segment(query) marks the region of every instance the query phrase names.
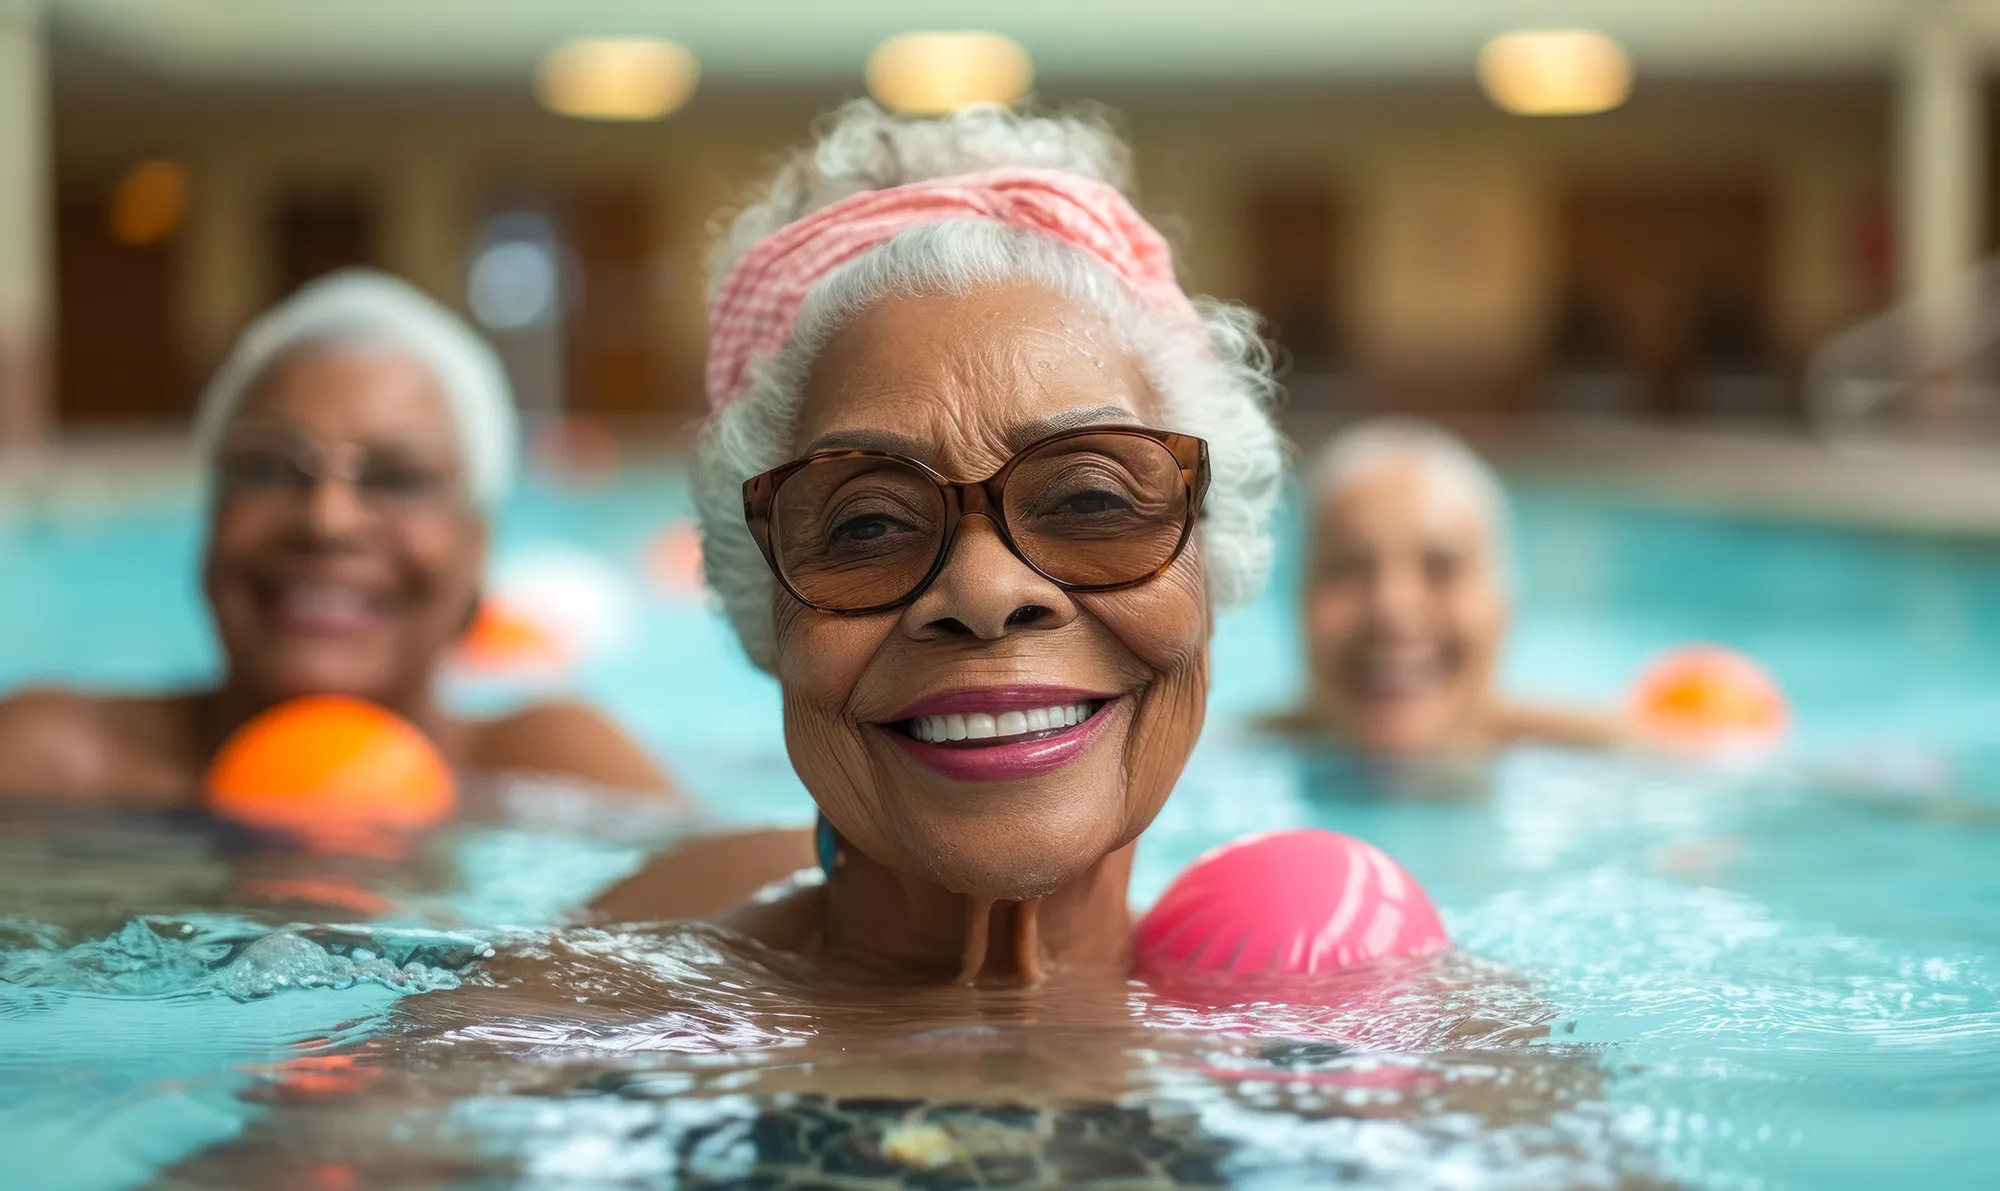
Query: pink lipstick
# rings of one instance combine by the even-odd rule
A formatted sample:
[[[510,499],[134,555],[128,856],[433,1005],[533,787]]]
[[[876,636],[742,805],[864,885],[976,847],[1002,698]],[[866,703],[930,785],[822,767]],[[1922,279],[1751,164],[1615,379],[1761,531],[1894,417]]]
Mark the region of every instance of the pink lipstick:
[[[1050,686],[1016,686],[957,691],[926,697],[903,708],[891,722],[878,724],[913,760],[953,780],[969,782],[1019,780],[1050,772],[1070,762],[1084,750],[1117,708],[1119,696],[1074,688]]]

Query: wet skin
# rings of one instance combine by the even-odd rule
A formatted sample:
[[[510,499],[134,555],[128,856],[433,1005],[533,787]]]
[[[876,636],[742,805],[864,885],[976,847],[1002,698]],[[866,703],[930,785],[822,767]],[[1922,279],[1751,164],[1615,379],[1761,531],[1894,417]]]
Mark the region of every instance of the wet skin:
[[[1494,708],[1494,673],[1509,618],[1487,513],[1466,493],[1437,481],[1419,459],[1391,456],[1378,460],[1317,505],[1304,615],[1316,709],[1359,747],[1371,752],[1406,753],[1470,744],[1484,733]]]
[[[828,884],[731,920],[752,935],[859,975],[902,982],[1033,980],[1054,966],[1094,966],[1123,973],[1129,919],[1125,901],[1132,843],[1163,805],[1203,725],[1210,618],[1197,538],[1163,575],[1132,588],[1093,594],[1067,593],[1011,554],[989,521],[974,516],[962,524],[950,557],[932,585],[907,607],[860,616],[819,613],[776,589],[773,611],[788,751],[802,780],[840,836],[840,862]],[[857,318],[828,344],[815,364],[799,419],[794,451],[863,447],[904,453],[955,479],[985,479],[1022,448],[1052,432],[1081,426],[1153,423],[1156,403],[1138,368],[1094,312],[1038,287],[1016,286],[885,301]],[[908,717],[941,696],[965,708],[1020,699],[1086,703],[1093,712],[1059,766],[984,767],[981,781],[912,747]],[[1021,748],[1002,741],[962,741],[958,747]]]
[[[579,703],[544,703],[496,720],[468,721],[444,713],[432,689],[436,670],[466,625],[476,602],[487,546],[486,520],[464,497],[464,470],[448,405],[425,364],[392,348],[302,348],[280,360],[258,384],[224,437],[223,459],[286,455],[314,461],[320,477],[304,491],[221,484],[214,501],[201,574],[225,661],[224,679],[216,689],[155,697],[106,697],[65,690],[29,691],[0,702],[0,794],[53,795],[172,805],[192,800],[210,756],[234,728],[277,701],[310,692],[366,697],[397,711],[423,728],[454,766],[470,770],[539,772],[612,788],[666,792],[665,775],[606,718]],[[362,457],[398,496],[356,486],[352,464]]]
[[[1277,725],[1300,733],[1329,735],[1364,753],[1396,758],[1478,752],[1528,737],[1570,745],[1605,746],[1626,740],[1628,729],[1611,717],[1524,705],[1507,700],[1497,688],[1497,668],[1511,618],[1490,513],[1470,491],[1440,476],[1419,457],[1389,454],[1374,460],[1336,491],[1322,494],[1316,503],[1302,616],[1312,687],[1307,707]]]

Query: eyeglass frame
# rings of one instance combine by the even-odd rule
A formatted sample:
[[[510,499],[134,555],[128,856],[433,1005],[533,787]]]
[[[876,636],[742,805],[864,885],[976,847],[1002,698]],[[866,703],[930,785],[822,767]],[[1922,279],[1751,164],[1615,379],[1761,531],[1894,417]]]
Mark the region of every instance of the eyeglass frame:
[[[343,443],[323,445],[311,439],[290,438],[246,444],[225,443],[216,450],[212,464],[215,495],[220,501],[277,497],[277,492],[251,493],[230,482],[227,473],[231,464],[260,451],[286,460],[306,483],[288,490],[282,495],[294,502],[310,500],[317,487],[335,478],[348,486],[362,505],[377,512],[410,510],[445,511],[469,507],[463,475],[453,475],[450,468],[432,469],[443,486],[439,492],[419,498],[393,498],[367,492],[362,482],[377,448],[367,443]]]
[[[1086,427],[1059,432],[1023,447],[989,478],[973,481],[953,481],[921,461],[893,452],[859,449],[828,450],[814,453],[748,479],[742,486],[746,524],[774,577],[788,594],[812,610],[834,615],[868,615],[905,607],[925,594],[949,561],[961,521],[970,516],[985,516],[1012,555],[1040,577],[1069,593],[1097,593],[1139,586],[1165,573],[1181,557],[1196,525],[1211,479],[1208,442],[1198,436],[1140,426],[1120,425]],[[1107,434],[1147,439],[1162,445],[1179,465],[1187,501],[1180,533],[1166,560],[1148,574],[1129,580],[1103,584],[1072,584],[1056,578],[1024,554],[1007,525],[1004,496],[1006,482],[1021,461],[1050,445],[1072,439]],[[778,492],[790,477],[817,463],[852,459],[872,459],[907,465],[931,481],[939,491],[945,508],[936,556],[923,578],[896,600],[853,609],[831,608],[805,597],[787,577],[777,559],[771,536],[772,513]]]

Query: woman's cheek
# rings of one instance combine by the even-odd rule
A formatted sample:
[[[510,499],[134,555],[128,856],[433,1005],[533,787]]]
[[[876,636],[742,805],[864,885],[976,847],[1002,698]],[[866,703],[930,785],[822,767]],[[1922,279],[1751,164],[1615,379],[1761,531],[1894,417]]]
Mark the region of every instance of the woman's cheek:
[[[784,605],[775,610],[774,633],[776,672],[784,699],[783,720],[787,749],[798,775],[812,797],[844,830],[861,832],[860,844],[881,847],[867,836],[881,837],[880,808],[862,728],[849,713],[855,690],[891,629],[893,618],[837,617],[817,613],[781,596]]]
[[[440,639],[430,643],[443,650],[462,632],[475,602],[484,565],[484,531],[475,523],[454,523],[401,534],[391,545],[410,591],[422,607],[420,632]]]
[[[1207,646],[1212,627],[1206,592],[1205,573],[1189,554],[1158,578],[1134,588],[1077,598],[1125,647],[1144,673],[1139,680],[1149,683],[1174,682],[1197,676],[1205,682]]]
[[[1466,669],[1476,671],[1485,668],[1496,660],[1505,634],[1506,618],[1500,602],[1488,591],[1475,588],[1464,593],[1453,608],[1452,626],[1467,650],[1469,664]]]
[[[1199,735],[1205,715],[1211,621],[1204,574],[1198,565],[1179,564],[1157,579],[1141,587],[1084,598],[1089,609],[1125,647],[1143,672],[1135,684],[1143,686],[1134,714],[1125,752],[1128,804],[1135,836],[1164,803]]]
[[[785,690],[788,704],[795,699],[803,699],[824,715],[845,717],[859,683],[895,625],[893,616],[838,616],[815,612],[782,595],[774,617],[775,673]]]

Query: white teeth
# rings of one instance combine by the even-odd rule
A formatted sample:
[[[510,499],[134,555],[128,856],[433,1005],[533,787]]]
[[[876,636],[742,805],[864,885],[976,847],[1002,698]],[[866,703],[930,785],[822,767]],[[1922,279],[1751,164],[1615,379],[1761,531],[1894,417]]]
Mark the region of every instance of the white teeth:
[[[364,602],[358,593],[350,589],[312,585],[300,585],[289,588],[286,594],[288,602],[304,610],[319,612],[327,611],[344,612],[360,608]]]
[[[1364,651],[1350,663],[1350,682],[1362,693],[1372,695],[1399,696],[1419,694],[1449,677],[1449,667],[1445,658],[1436,650],[1403,648],[1378,648]]]
[[[283,614],[303,622],[311,622],[323,625],[358,625],[371,615],[370,601],[365,593],[353,587],[337,584],[293,583],[281,587],[277,594],[279,607]]]
[[[920,716],[911,720],[909,731],[915,739],[927,742],[994,739],[1071,727],[1091,717],[1092,705],[1087,702],[1021,711]]]

